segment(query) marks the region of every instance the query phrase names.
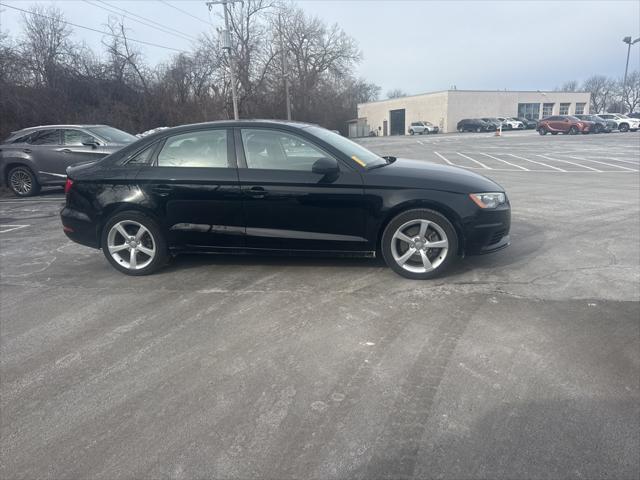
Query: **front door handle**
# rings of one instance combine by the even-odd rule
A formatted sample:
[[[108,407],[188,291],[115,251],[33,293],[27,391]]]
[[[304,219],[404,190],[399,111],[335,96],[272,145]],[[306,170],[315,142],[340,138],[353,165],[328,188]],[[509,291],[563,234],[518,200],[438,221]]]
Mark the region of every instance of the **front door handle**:
[[[265,197],[267,192],[266,191],[264,187],[256,186],[250,188],[247,192],[251,197],[258,199],[263,198]]]
[[[63,153],[71,153],[72,151],[70,149],[66,148],[59,150]]]
[[[24,151],[22,152],[26,153],[30,153],[33,151],[30,149],[26,148],[22,150]]]
[[[171,193],[172,189],[172,187],[168,185],[159,185],[152,188],[152,192],[160,196],[167,196]]]

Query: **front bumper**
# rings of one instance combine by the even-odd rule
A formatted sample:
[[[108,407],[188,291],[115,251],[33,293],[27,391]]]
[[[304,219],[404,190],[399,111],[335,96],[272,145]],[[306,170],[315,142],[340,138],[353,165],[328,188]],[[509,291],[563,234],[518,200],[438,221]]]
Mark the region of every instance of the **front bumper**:
[[[464,228],[465,232],[465,241],[464,250],[466,255],[477,255],[495,252],[504,248],[510,245],[510,230],[511,212],[509,204],[494,210],[479,210],[473,218],[467,221]]]

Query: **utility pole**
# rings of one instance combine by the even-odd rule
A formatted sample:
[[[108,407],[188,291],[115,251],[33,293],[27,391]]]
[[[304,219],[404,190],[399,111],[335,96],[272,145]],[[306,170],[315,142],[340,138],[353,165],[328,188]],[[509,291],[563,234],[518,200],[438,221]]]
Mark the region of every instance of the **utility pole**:
[[[229,28],[228,13],[228,3],[235,3],[243,1],[241,0],[214,0],[206,2],[206,4],[211,11],[213,5],[222,4],[224,11],[225,29],[222,33],[222,48],[227,51],[227,56],[229,63],[230,76],[232,93],[232,98],[234,114],[234,119],[238,120],[239,118],[237,96],[234,67],[234,60],[232,54],[232,46]]]
[[[626,110],[626,106],[625,103],[628,97],[627,95],[626,84],[627,78],[628,68],[630,53],[630,49],[632,45],[640,41],[640,37],[639,37],[632,41],[632,36],[628,36],[623,38],[624,43],[628,44],[628,49],[624,76],[623,85],[623,104],[622,106],[623,110]],[[621,113],[625,113],[624,111]]]
[[[278,14],[278,22],[280,39],[280,43],[282,64],[282,72],[284,80],[285,92],[286,112],[287,116],[287,120],[291,120],[291,109],[289,89],[289,84],[287,68],[287,56],[284,47],[283,31],[282,30],[281,14]]]

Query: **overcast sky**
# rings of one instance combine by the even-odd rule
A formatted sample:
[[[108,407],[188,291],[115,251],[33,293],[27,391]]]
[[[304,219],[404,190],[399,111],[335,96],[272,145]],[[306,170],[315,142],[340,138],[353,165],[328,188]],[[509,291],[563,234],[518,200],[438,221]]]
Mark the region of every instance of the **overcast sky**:
[[[446,89],[454,85],[459,89],[484,89],[537,90],[552,89],[567,80],[582,80],[594,73],[623,77],[627,51],[622,38],[630,34],[634,39],[640,36],[640,0],[618,1],[412,1],[302,0],[297,3],[304,9],[330,23],[337,23],[358,42],[364,56],[357,74],[382,87],[382,97],[389,89],[400,88],[411,94]],[[209,16],[203,0],[167,0],[172,4],[195,15],[199,20],[182,13],[159,1],[143,0],[103,0],[115,7],[124,9],[194,37],[208,28]],[[82,0],[59,0],[53,2],[64,12],[68,21],[103,31],[109,12]],[[125,19],[131,37],[178,49],[190,49],[190,41]],[[21,19],[19,12],[0,6],[0,29],[13,35],[20,33]],[[173,52],[161,48],[140,45],[150,63],[166,60]],[[101,34],[75,28],[75,38],[84,41],[96,50],[100,50]],[[640,68],[640,42],[632,47],[629,71]],[[0,2],[19,8],[28,8],[32,1],[0,0]],[[222,22],[214,15],[212,19],[216,26]]]

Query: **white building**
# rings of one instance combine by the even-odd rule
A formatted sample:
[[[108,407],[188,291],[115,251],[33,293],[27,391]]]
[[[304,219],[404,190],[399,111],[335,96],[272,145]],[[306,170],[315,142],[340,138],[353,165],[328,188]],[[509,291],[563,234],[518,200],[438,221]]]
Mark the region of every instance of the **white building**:
[[[498,117],[523,117],[536,120],[551,115],[559,115],[589,113],[590,93],[584,92],[501,91],[448,90],[373,102],[358,104],[358,119],[349,122],[349,137],[364,136],[375,130],[379,136],[407,134],[409,125],[416,121],[428,121],[440,127],[441,132],[455,132],[458,121],[467,118]]]

